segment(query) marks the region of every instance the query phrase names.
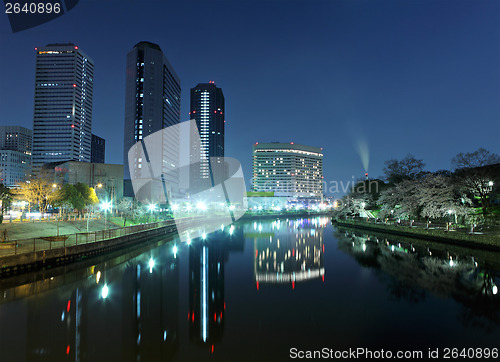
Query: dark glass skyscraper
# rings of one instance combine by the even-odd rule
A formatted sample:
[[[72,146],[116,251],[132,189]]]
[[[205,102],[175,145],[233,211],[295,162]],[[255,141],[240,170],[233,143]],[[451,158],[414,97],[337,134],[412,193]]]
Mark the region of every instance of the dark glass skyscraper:
[[[91,154],[91,139],[93,88],[93,76],[94,66],[93,61],[74,44],[50,44],[41,48],[36,48],[36,63],[35,88],[32,155],[33,169],[35,173],[46,163],[69,160],[74,161],[90,162]]]
[[[91,162],[94,163],[105,163],[105,139],[98,136],[94,134],[92,134],[91,143]]]
[[[149,135],[165,128],[180,123],[181,91],[180,79],[158,45],[148,42],[139,42],[127,55],[126,78],[124,150],[124,179],[130,179],[133,173],[144,166],[147,161],[139,157],[133,159],[133,171],[129,167],[128,152],[133,145]],[[172,147],[172,151],[168,153],[169,157],[175,155],[177,145],[168,144],[170,140],[166,140],[164,147]],[[173,179],[168,181],[172,183],[179,182]]]
[[[212,81],[208,83],[201,83],[191,89],[190,110],[190,118],[195,120],[200,134],[200,145],[192,145],[192,160],[200,160],[199,174],[197,169],[191,173],[191,184],[201,180],[211,178],[211,170],[215,165],[211,164],[208,160],[215,157],[219,158],[224,157],[225,117],[225,104],[223,92],[220,88],[216,87],[215,83]]]

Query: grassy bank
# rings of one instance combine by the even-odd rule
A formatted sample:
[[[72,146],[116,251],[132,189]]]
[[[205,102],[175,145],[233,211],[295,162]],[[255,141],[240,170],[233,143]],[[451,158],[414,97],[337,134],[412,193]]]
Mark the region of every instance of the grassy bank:
[[[90,220],[87,227],[87,220],[58,221],[49,221],[51,222],[43,221],[17,223],[5,223],[0,225],[0,236],[6,231],[6,241],[18,240],[51,236],[72,234],[90,231],[91,232],[105,229],[105,224],[104,219],[99,219],[97,220]],[[118,226],[108,222],[108,228],[115,228]]]
[[[423,239],[474,248],[479,248],[493,250],[500,250],[500,235],[467,234],[454,231],[449,231],[434,229],[427,229],[412,227],[399,226],[384,224],[378,224],[355,220],[337,220],[333,219],[332,223],[338,225],[366,230],[378,231],[385,233]]]

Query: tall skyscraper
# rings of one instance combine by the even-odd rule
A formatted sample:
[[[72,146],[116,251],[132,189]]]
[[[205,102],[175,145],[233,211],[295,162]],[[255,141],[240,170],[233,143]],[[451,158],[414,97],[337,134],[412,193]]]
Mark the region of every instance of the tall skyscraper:
[[[214,170],[221,177],[224,173],[217,165],[210,161],[210,158],[220,158],[224,157],[225,117],[225,102],[222,90],[216,86],[214,82],[210,81],[209,83],[201,83],[191,89],[190,110],[190,117],[195,120],[200,134],[200,144],[192,144],[191,153],[192,162],[200,162],[200,167],[193,170],[190,174],[192,187],[196,188],[196,183],[204,180],[211,179],[212,183],[216,183],[220,182],[219,177],[214,178]]]
[[[124,179],[135,178],[134,174],[139,178],[142,169],[148,161],[139,157],[133,158],[133,169],[129,168],[128,154],[131,147],[149,135],[180,122],[181,108],[181,90],[180,79],[158,45],[148,42],[140,42],[127,54],[124,144]],[[176,158],[178,147],[176,139],[165,139],[163,143],[163,150],[158,150],[158,152],[169,150],[167,158]],[[178,182],[178,178],[169,170],[166,182],[173,186]],[[176,165],[178,161],[172,159],[170,163]]]
[[[19,126],[0,126],[0,183],[9,186],[17,186],[28,179],[30,175],[32,165],[31,161],[32,147],[32,130]]]
[[[50,44],[41,48],[36,48],[36,64],[33,132],[33,169],[35,173],[46,163],[69,160],[73,161],[90,162],[91,154],[91,140],[94,62],[73,43],[68,44]]]

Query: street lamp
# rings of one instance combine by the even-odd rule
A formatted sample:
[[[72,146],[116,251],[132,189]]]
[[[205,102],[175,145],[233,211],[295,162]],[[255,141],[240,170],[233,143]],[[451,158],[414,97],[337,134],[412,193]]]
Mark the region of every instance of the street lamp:
[[[57,236],[59,236],[59,221],[61,212],[61,208],[60,205],[58,209],[57,222]],[[52,183],[53,192],[55,192],[58,187],[58,184],[54,183],[53,185]]]
[[[111,208],[111,202],[107,201],[108,202],[103,202],[101,205],[101,209],[103,209],[105,213],[105,230],[107,230],[107,210],[108,212]]]
[[[155,211],[156,207],[156,205],[154,204],[150,204],[149,206],[148,204],[148,210],[149,208],[151,215],[151,219],[152,217],[153,211]]]
[[[197,205],[198,210],[203,211],[205,211],[207,208],[208,207],[204,204],[206,203],[200,202],[198,202]]]

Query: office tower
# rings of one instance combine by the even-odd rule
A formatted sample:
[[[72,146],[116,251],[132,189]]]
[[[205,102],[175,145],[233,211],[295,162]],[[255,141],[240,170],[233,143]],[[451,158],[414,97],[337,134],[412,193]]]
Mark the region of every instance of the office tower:
[[[143,177],[141,171],[148,161],[132,155],[133,169],[129,169],[129,151],[134,144],[141,141],[149,135],[180,122],[181,92],[180,79],[158,45],[148,42],[139,42],[127,55],[124,142],[124,179]],[[178,141],[173,137],[169,139],[165,139],[159,152],[166,154],[164,164],[178,165]],[[178,177],[172,169],[162,170],[166,177],[166,182],[173,188],[178,187]]]
[[[191,144],[191,158],[192,162],[199,162],[199,167],[194,167],[190,175],[192,188],[196,188],[198,183],[204,183],[205,180],[211,180],[211,184],[216,184],[222,181],[224,172],[221,158],[224,157],[225,117],[225,102],[222,90],[216,86],[214,82],[210,81],[209,83],[201,83],[191,89],[190,110],[190,117],[195,120],[200,134],[200,144]],[[218,175],[214,178],[214,174]]]
[[[18,126],[0,126],[0,183],[10,187],[17,186],[28,179],[30,175],[32,165],[31,161],[32,145],[32,131],[26,128]]]
[[[295,144],[291,143],[256,143],[253,147],[253,191],[260,192],[274,192],[275,196],[308,197],[321,197],[323,193],[323,170],[322,166],[323,156],[322,148]]]
[[[91,139],[93,88],[93,77],[94,65],[92,60],[73,43],[67,44],[50,44],[41,48],[36,48],[36,64],[33,132],[33,170],[35,174],[46,163],[62,161],[71,161],[90,162],[91,156]]]
[[[91,162],[94,163],[105,163],[105,139],[98,136],[94,134],[92,134],[91,141]]]
[[[24,127],[18,126],[0,126],[0,149],[5,150],[10,150],[22,152],[27,154],[31,154],[32,150],[32,131]]]

